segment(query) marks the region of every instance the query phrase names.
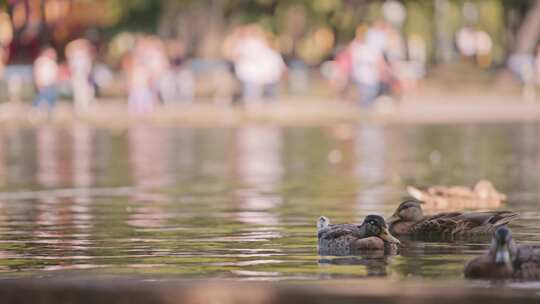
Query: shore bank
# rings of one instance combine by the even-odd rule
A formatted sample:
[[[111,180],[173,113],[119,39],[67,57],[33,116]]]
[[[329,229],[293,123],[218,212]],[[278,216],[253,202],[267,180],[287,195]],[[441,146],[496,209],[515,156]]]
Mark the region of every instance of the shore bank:
[[[0,126],[29,126],[43,124],[69,125],[80,122],[99,127],[122,128],[141,122],[168,126],[203,127],[222,127],[233,126],[249,123],[269,123],[286,126],[311,126],[341,123],[422,124],[498,123],[525,122],[540,122],[540,103],[526,103],[516,97],[472,96],[450,97],[421,96],[405,98],[399,101],[384,98],[371,109],[363,109],[342,101],[319,99],[284,99],[248,108],[240,106],[223,106],[206,103],[200,103],[191,105],[159,106],[151,113],[138,116],[128,115],[124,100],[102,100],[93,105],[86,113],[80,114],[74,113],[70,103],[61,103],[50,113],[40,112],[26,104],[14,104],[4,103],[0,105]]]
[[[189,304],[206,303],[234,304],[239,303],[261,304],[286,303],[432,303],[461,303],[465,304],[488,303],[537,303],[539,298],[538,293],[533,290],[515,289],[498,285],[497,288],[471,287],[463,283],[453,282],[422,283],[418,282],[396,282],[380,279],[367,279],[352,281],[328,281],[312,283],[292,283],[280,282],[276,283],[203,280],[190,281],[173,279],[161,281],[155,280],[96,278],[67,278],[63,279],[4,279],[0,285],[0,296],[3,303],[39,303],[43,304],[82,303],[149,303],[164,304],[185,303]]]

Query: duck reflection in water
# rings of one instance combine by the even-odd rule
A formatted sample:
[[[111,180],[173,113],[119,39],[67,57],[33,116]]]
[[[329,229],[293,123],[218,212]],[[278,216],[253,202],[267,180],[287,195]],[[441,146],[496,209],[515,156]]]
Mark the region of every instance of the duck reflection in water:
[[[387,267],[389,263],[389,256],[379,252],[372,253],[364,254],[362,256],[340,257],[323,257],[318,260],[319,266],[338,266],[342,265],[357,266],[361,267],[364,266],[366,271],[367,276],[387,276]]]

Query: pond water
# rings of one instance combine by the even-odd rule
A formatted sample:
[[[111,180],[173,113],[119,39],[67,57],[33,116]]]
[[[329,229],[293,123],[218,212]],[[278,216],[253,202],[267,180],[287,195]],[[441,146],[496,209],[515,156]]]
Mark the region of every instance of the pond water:
[[[432,242],[406,242],[400,255],[384,257],[320,257],[316,251],[316,218],[324,214],[336,222],[360,222],[365,215],[373,213],[388,216],[406,194],[406,185],[469,184],[486,177],[509,196],[509,202],[500,208],[519,211],[522,218],[511,226],[518,243],[540,244],[540,125],[533,124],[429,126],[340,125],[312,128],[286,128],[269,125],[248,125],[236,128],[214,129],[171,128],[140,125],[127,130],[107,130],[78,125],[67,128],[41,127],[37,129],[2,130],[0,137],[0,278],[64,276],[68,274],[125,275],[157,279],[178,278],[228,278],[246,280],[310,280],[383,276],[396,280],[415,278],[461,280],[464,262],[487,249],[488,239],[462,240],[454,243]]]

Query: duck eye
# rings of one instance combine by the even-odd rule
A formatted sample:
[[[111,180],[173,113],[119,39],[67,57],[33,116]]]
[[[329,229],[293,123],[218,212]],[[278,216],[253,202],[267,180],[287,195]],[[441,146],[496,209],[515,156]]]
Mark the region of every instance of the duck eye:
[[[369,224],[374,225],[376,225],[375,221],[370,221]]]

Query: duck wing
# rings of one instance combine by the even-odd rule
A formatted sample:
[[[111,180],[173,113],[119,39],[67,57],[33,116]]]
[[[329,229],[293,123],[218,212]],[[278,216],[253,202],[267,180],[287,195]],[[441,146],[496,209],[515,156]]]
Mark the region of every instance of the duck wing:
[[[359,227],[353,224],[333,224],[335,225],[331,225],[325,229],[319,231],[318,236],[319,239],[330,240],[339,238],[346,235],[356,235],[359,231]]]
[[[520,215],[518,213],[507,211],[489,211],[487,212],[478,212],[464,213],[455,219],[460,222],[461,233],[462,232],[483,233],[487,233],[491,232],[497,228],[497,227],[502,226],[507,224],[518,217]]]
[[[465,213],[459,212],[441,213],[428,217],[414,225],[410,230],[414,233],[448,233],[455,234],[478,233],[487,233],[491,232],[498,227],[507,224],[518,216],[518,214],[514,212],[504,211],[491,211],[487,212],[475,212]]]
[[[458,223],[454,218],[463,214],[459,212],[450,212],[448,213],[441,213],[431,216],[427,217],[413,225],[409,231],[414,234],[421,233],[448,233],[453,231],[457,227]]]
[[[536,279],[540,279],[540,246],[525,246],[523,245],[518,247],[517,253],[516,257],[514,261],[515,277],[529,280]]]

